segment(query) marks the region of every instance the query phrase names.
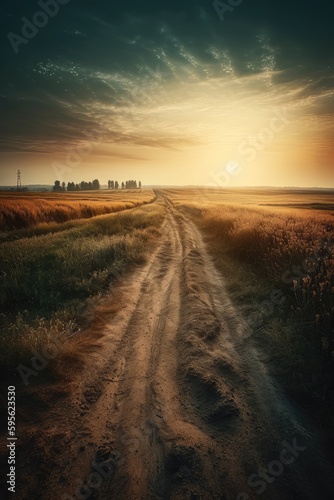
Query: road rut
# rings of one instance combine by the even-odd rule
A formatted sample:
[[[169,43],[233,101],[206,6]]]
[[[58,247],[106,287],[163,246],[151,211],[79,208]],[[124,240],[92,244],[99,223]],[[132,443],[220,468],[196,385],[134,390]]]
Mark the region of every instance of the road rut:
[[[119,285],[123,307],[111,319],[105,318],[100,352],[87,361],[87,366],[70,398],[54,409],[37,433],[31,432],[31,446],[21,452],[18,476],[23,479],[17,498],[91,498],[137,500],[146,499],[254,499],[259,497],[271,499],[332,499],[332,467],[321,450],[317,432],[281,389],[268,372],[266,364],[248,336],[247,323],[228,297],[223,279],[216,270],[198,229],[162,192],[157,192],[157,203],[164,203],[167,212],[161,243],[146,265],[133,276],[125,278]],[[295,442],[299,451],[294,455],[288,452],[290,464],[280,462],[281,451]]]

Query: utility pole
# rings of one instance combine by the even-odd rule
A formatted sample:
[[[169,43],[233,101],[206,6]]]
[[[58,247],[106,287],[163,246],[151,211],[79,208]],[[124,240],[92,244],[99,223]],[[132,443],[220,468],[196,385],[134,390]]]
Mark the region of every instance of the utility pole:
[[[21,171],[19,170],[17,170],[17,191],[20,191],[21,189]]]

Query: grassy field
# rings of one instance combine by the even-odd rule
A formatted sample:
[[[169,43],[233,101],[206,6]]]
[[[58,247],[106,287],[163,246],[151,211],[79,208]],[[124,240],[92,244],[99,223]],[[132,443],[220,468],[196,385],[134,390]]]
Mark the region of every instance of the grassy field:
[[[68,349],[73,350],[73,343],[67,343],[73,332],[77,330],[90,298],[98,296],[120,277],[131,270],[135,271],[136,265],[143,263],[147,255],[154,247],[160,236],[159,229],[164,219],[165,209],[160,203],[139,206],[122,212],[66,222],[62,224],[52,222],[39,226],[39,236],[29,237],[21,231],[13,231],[14,241],[4,241],[0,246],[1,273],[0,278],[0,322],[1,326],[0,345],[0,368],[3,374],[9,373],[17,367],[18,363],[24,363],[32,357],[32,352],[44,349],[56,338],[63,344],[64,354]],[[134,193],[132,202],[130,193],[124,193],[124,206],[147,203],[153,196],[152,192]],[[63,202],[57,196],[53,203],[58,205]],[[39,200],[35,200],[31,196],[31,202],[38,204]],[[20,209],[19,197],[16,202]],[[26,206],[25,198],[21,203]],[[117,198],[121,207],[121,198]],[[88,204],[93,202],[88,199]]]
[[[66,221],[91,217],[103,214],[113,213],[154,201],[155,196],[152,190],[147,190],[125,190],[101,191],[77,193],[50,193],[52,192],[38,194],[34,193],[0,193],[0,231],[11,231],[23,228],[30,228],[42,223],[62,223]]]
[[[317,394],[326,384],[326,373],[334,347],[334,195],[328,191],[321,192],[278,190],[169,189],[164,191],[175,205],[195,222],[203,233],[216,264],[223,276],[230,296],[245,317],[254,340],[261,343],[282,371],[289,375],[290,386]],[[156,196],[151,190],[113,192],[31,195],[12,194],[9,200],[0,195],[1,206],[13,206],[20,217],[13,216],[11,220],[16,229],[3,232],[0,247],[1,273],[0,278],[1,368],[4,374],[29,358],[33,349],[39,351],[57,337],[64,345],[64,353],[80,349],[78,345],[68,340],[79,326],[90,298],[98,297],[123,275],[141,263],[158,242],[166,209],[161,202],[150,203]],[[95,211],[120,211],[116,213],[94,216]],[[17,223],[21,219],[25,221],[26,227]],[[44,203],[52,209],[46,211]]]
[[[193,219],[203,233],[217,265],[224,277],[233,300],[238,303],[256,339],[266,342],[266,347],[276,360],[278,365],[288,373],[290,382],[304,387],[306,393],[318,390],[326,384],[326,375],[334,345],[334,195],[328,192],[320,193],[274,190],[270,192],[260,190],[173,190],[166,191],[177,206]]]

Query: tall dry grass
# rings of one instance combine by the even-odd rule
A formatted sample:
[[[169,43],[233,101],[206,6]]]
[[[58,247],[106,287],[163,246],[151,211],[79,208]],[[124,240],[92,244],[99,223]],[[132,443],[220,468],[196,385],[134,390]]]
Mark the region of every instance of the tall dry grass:
[[[253,333],[246,342],[256,342],[271,360],[276,372],[286,389],[306,409],[311,408],[316,416],[333,429],[333,422],[328,409],[334,396],[329,390],[333,384],[334,312],[334,213],[314,210],[274,208],[256,206],[218,203],[214,200],[210,202],[195,202],[185,194],[175,193],[173,202],[191,217],[201,230],[218,267],[222,273],[229,292]],[[271,293],[278,289],[285,301],[282,305],[272,304]],[[307,196],[303,203],[307,206]]]
[[[33,238],[1,243],[0,248],[0,260],[1,264],[0,281],[0,371],[7,373],[16,367],[19,362],[26,362],[32,357],[31,346],[46,346],[53,336],[61,337],[64,343],[64,350],[68,344],[68,334],[73,331],[73,324],[79,321],[85,307],[87,299],[100,294],[126,272],[145,261],[146,256],[156,244],[160,235],[159,229],[164,219],[165,211],[162,205],[154,203],[116,214],[104,215],[87,220],[80,220],[72,227],[59,233],[45,235]]]
[[[57,195],[43,194],[39,195],[33,194],[22,195],[12,194],[8,194],[0,196],[0,231],[12,231],[17,229],[28,228],[40,223],[63,223],[70,220],[93,217],[99,215],[112,213],[131,208],[153,201],[155,196],[152,190],[141,190],[137,191],[117,192],[108,194],[102,193],[100,197],[95,193],[90,198],[89,194],[83,195],[70,194],[62,193]]]
[[[331,213],[313,211],[272,209],[259,207],[248,207],[240,205],[222,205],[182,204],[178,205],[193,218],[204,232],[209,243],[214,250],[216,257],[240,263],[241,267],[250,271],[255,277],[259,276],[262,282],[266,281],[268,286],[281,288],[287,298],[287,305],[303,328],[305,336],[315,338],[329,354],[334,348],[334,220]]]

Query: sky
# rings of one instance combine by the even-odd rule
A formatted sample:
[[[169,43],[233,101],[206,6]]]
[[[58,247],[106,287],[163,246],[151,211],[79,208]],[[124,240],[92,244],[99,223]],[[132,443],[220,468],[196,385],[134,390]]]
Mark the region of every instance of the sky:
[[[177,185],[334,187],[333,165],[334,153],[334,32],[333,27],[334,1],[282,0],[170,0],[166,1],[46,0],[4,0],[1,7],[0,148],[0,185],[15,185],[17,168],[21,170],[22,184],[53,184],[55,180],[77,182],[98,178],[103,185],[109,180],[140,179],[143,184]]]

